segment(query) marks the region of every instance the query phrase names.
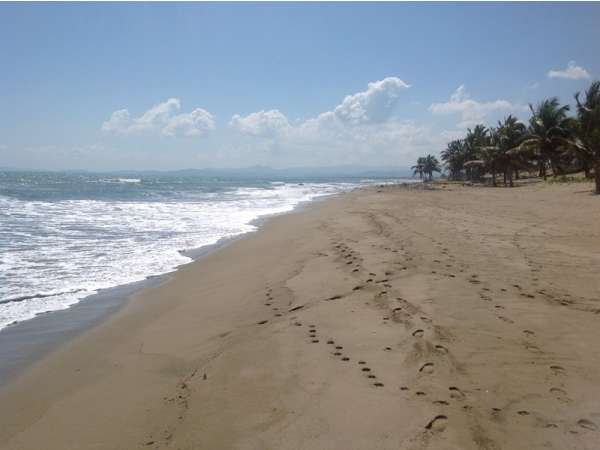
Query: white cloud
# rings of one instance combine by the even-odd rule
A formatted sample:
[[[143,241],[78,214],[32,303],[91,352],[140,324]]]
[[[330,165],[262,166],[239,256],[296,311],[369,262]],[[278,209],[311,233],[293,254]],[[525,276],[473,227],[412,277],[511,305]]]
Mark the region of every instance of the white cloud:
[[[366,123],[378,123],[383,122],[388,119],[397,103],[399,94],[402,90],[411,87],[407,83],[396,77],[388,77],[379,81],[368,83],[368,87],[366,91],[346,96],[343,100],[341,104],[336,107],[332,113],[334,117],[342,122],[354,125]]]
[[[189,113],[175,114],[181,107],[180,100],[176,98],[171,98],[166,101],[155,105],[139,117],[132,119],[128,109],[123,109],[115,111],[107,121],[103,123],[101,129],[106,132],[125,133],[131,133],[152,131],[156,131],[165,136],[174,136],[178,135],[193,136],[201,135],[215,128],[215,124],[214,117],[206,110],[198,108]]]
[[[232,117],[230,124],[243,133],[256,136],[271,137],[288,135],[288,137],[322,139],[325,133],[347,133],[350,128],[365,125],[383,123],[389,120],[397,103],[400,92],[411,86],[397,77],[388,77],[382,80],[368,83],[367,90],[346,96],[332,111],[326,111],[295,126],[291,125],[285,115],[278,110],[262,111],[255,112],[243,117],[237,114]]]
[[[186,136],[198,136],[215,129],[215,123],[214,118],[208,111],[198,108],[191,112],[177,115],[170,118],[167,124],[162,130],[162,134],[168,136],[174,136],[178,134],[182,134]]]
[[[130,115],[127,109],[122,109],[113,112],[109,120],[104,122],[101,127],[102,131],[111,132],[127,132],[130,126]]]
[[[471,99],[464,85],[460,85],[451,96],[448,102],[442,103],[433,103],[428,109],[434,114],[461,114],[461,122],[457,125],[460,127],[467,127],[482,122],[489,113],[500,111],[505,111],[518,110],[523,108],[508,101],[499,99],[491,102],[481,102]]]
[[[565,70],[552,70],[548,71],[547,76],[550,78],[559,78],[575,80],[582,79],[589,79],[591,76],[587,70],[580,66],[576,65],[575,61],[570,61],[567,66]]]
[[[243,159],[244,154],[251,156],[256,163],[273,163],[277,165],[277,160],[285,161],[285,164],[315,164],[336,165],[340,164],[389,165],[407,164],[420,153],[433,151],[444,144],[441,137],[428,128],[394,118],[393,113],[398,103],[400,93],[410,85],[396,77],[389,77],[379,81],[369,83],[366,90],[347,96],[331,110],[302,121],[290,121],[280,110],[260,111],[243,116],[234,115],[229,123],[244,135],[263,138],[236,142],[236,146],[221,149],[224,154],[234,148],[238,159]]]
[[[235,114],[232,118],[229,124],[242,133],[254,136],[273,137],[278,136],[288,131],[291,127],[289,122],[285,115],[278,110],[274,110],[254,112],[246,116],[242,116]]]

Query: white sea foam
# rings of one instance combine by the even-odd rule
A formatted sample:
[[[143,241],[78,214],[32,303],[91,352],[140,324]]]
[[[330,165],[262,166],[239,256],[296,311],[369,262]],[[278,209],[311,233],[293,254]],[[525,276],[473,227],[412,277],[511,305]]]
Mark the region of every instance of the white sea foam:
[[[215,243],[219,240],[255,230],[253,220],[261,216],[289,211],[302,202],[356,187],[356,183],[306,184],[276,183],[269,188],[243,187],[217,193],[209,192],[194,200],[178,201],[114,201],[92,200],[30,201],[0,195],[0,329],[14,323],[32,318],[38,314],[63,309],[100,290],[170,272],[180,265],[189,262],[190,258],[181,254],[182,250],[197,248]]]

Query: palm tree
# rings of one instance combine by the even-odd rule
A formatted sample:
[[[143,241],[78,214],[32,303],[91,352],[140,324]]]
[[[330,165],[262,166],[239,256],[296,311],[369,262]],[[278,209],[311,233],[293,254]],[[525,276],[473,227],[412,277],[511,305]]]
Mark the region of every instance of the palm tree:
[[[468,179],[472,181],[474,168],[477,168],[481,167],[483,162],[480,160],[482,148],[489,145],[489,130],[483,125],[479,124],[474,127],[474,130],[468,129],[464,140],[465,154],[465,163],[464,161]],[[481,171],[477,169],[476,178],[481,176]]]
[[[521,160],[520,153],[514,150],[522,141],[526,131],[525,125],[519,122],[516,117],[510,115],[502,122],[498,122],[498,128],[490,130],[490,141],[492,145],[483,148],[483,159],[487,161],[492,171],[493,183],[496,187],[495,171],[502,171],[504,175],[504,185],[506,185],[508,179],[510,187],[513,187],[513,173],[525,164]]]
[[[428,154],[424,159],[424,165],[423,169],[424,173],[428,176],[428,180],[431,181],[433,178],[433,172],[441,172],[440,164],[436,157],[432,155]]]
[[[501,137],[497,129],[489,128],[488,145],[479,148],[478,155],[480,159],[483,170],[492,174],[492,183],[495,188],[497,186],[496,179],[497,172],[502,170],[503,162],[503,157],[502,149],[500,146]]]
[[[572,139],[572,146],[585,164],[593,165],[595,174],[595,193],[600,195],[600,81],[594,81],[585,92],[585,99],[581,101],[579,92],[574,96],[577,104],[577,114],[578,122],[576,139]]]
[[[541,101],[535,109],[531,104],[529,105],[532,115],[526,137],[520,145],[520,149],[521,153],[529,151],[538,162],[539,170],[539,175],[546,179],[546,165],[549,161],[555,175],[562,172],[561,164],[562,146],[564,142],[571,134],[571,123],[567,115],[569,109],[568,105],[560,105],[557,97]]]
[[[457,139],[447,144],[447,148],[441,152],[441,158],[448,169],[449,173],[449,178],[454,180],[462,178],[462,172],[464,168],[464,163],[466,160],[466,148],[463,140]]]
[[[413,175],[419,174],[419,177],[423,180],[425,174],[426,178],[426,181],[431,181],[433,177],[433,172],[441,172],[440,164],[436,157],[429,154],[424,157],[419,157],[417,160],[417,164],[411,167],[413,170]]]
[[[419,174],[419,178],[423,181],[423,176],[425,172],[424,170],[425,164],[425,157],[418,157],[416,165],[412,166],[411,168],[413,171],[413,176],[417,174]]]

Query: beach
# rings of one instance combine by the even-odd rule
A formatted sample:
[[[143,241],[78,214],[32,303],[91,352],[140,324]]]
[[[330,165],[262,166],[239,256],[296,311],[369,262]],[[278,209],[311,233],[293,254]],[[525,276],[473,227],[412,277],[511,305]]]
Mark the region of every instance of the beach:
[[[39,360],[0,390],[0,449],[331,449],[596,449],[600,436],[600,326],[600,208],[588,184],[537,184],[499,189],[436,183],[429,188],[391,185],[365,188],[309,204],[294,212],[270,218],[259,229],[172,273],[165,282],[138,292],[119,311]]]

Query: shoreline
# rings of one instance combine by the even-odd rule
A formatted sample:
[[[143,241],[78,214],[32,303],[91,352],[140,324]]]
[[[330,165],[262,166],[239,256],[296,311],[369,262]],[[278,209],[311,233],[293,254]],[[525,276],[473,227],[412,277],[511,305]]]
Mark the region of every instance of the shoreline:
[[[0,390],[0,450],[39,448],[58,449],[282,449],[480,449],[482,441],[488,449],[595,448],[600,424],[600,384],[594,374],[600,370],[600,350],[590,344],[600,338],[596,319],[600,310],[598,209],[595,197],[581,194],[581,187],[534,185],[514,189],[479,189],[451,185],[420,189],[380,186],[343,194],[267,220],[257,231],[175,271],[167,281],[135,293],[122,309],[34,364]],[[557,210],[569,217],[569,221],[555,221]]]
[[[271,218],[299,212],[305,207],[313,203],[327,200],[354,190],[369,188],[365,186],[333,194],[319,196],[309,200],[300,202],[290,210],[283,212],[263,215],[251,220],[249,224],[255,226],[255,230],[232,236],[220,238],[217,242],[199,247],[179,251],[182,255],[191,258],[189,262],[179,265],[171,271],[158,275],[149,276],[144,279],[103,289],[94,294],[88,295],[69,307],[40,314],[33,318],[16,323],[0,330],[0,388],[9,383],[34,363],[49,355],[63,345],[94,328],[126,306],[133,296],[145,290],[166,282],[182,267],[198,262],[203,258],[236,241],[257,232]]]

